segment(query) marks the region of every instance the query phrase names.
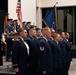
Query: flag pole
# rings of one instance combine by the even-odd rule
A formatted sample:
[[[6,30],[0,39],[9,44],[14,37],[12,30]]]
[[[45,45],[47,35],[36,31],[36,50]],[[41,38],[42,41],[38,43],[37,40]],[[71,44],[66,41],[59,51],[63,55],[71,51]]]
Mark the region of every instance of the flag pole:
[[[55,20],[56,24],[55,22],[56,26],[56,31],[57,33],[58,25],[58,12],[56,6],[58,3],[57,1],[55,5],[54,4],[55,8],[55,16],[56,22]]]
[[[47,23],[42,19],[42,22],[48,27]]]
[[[48,15],[51,11],[50,10],[47,14],[47,15],[46,14],[44,18]],[[53,7],[55,7],[58,3],[57,1]],[[42,20],[43,20],[43,19],[42,18]]]
[[[39,26],[41,23],[42,22],[47,26],[48,26],[46,22],[42,19],[41,22],[39,22],[37,26]],[[53,7],[55,7],[58,3],[57,1]],[[56,20],[56,24],[57,26],[57,22]],[[57,20],[57,15],[56,18]],[[56,7],[55,10],[56,11]],[[56,14],[56,12],[54,13]],[[48,13],[49,13],[49,12],[48,11]],[[48,14],[47,13],[47,15],[48,15]]]
[[[54,5],[55,7],[58,3],[57,1],[56,4]]]

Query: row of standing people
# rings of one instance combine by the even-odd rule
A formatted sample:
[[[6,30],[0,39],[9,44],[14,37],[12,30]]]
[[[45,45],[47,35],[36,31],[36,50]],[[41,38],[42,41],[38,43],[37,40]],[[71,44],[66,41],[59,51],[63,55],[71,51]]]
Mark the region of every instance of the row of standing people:
[[[5,25],[5,31],[6,33],[8,29],[11,34],[13,33],[11,32],[18,32],[19,28],[20,30],[20,25],[18,24],[18,20],[16,19],[17,20],[9,19],[8,20],[8,25]],[[31,25],[31,22],[22,22],[22,28],[25,28],[27,31]]]
[[[41,30],[39,28],[35,30],[34,28],[30,28],[29,31],[28,37],[27,34],[27,30],[23,29],[20,29],[18,32],[19,36],[20,36],[18,40],[14,42],[14,44],[12,52],[12,63],[15,71],[17,75],[26,75],[24,74],[29,75],[68,75],[68,73],[71,61],[72,61],[71,52],[71,45],[69,41],[69,34],[67,31],[66,33],[62,32],[60,34],[55,32],[55,30],[53,29],[48,28],[50,27],[46,27],[42,29],[42,35],[39,34],[41,34]]]
[[[7,45],[6,46],[6,52],[5,53],[6,57],[6,61],[11,61],[11,54],[14,40],[13,37],[14,35],[13,34],[18,32],[18,31],[20,28],[19,24],[18,26],[18,21],[17,20],[9,19],[8,20],[8,25],[5,25],[5,30],[4,30],[6,34],[5,41]],[[23,22],[22,24],[24,29],[25,28],[28,32],[29,27],[31,24],[31,22],[27,22],[27,23]]]

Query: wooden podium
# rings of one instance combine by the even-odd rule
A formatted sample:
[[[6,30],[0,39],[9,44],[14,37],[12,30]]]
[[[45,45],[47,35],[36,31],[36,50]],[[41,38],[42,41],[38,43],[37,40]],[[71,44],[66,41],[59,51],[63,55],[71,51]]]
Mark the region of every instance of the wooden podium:
[[[13,34],[13,38],[15,42],[19,37],[18,33],[17,32]]]

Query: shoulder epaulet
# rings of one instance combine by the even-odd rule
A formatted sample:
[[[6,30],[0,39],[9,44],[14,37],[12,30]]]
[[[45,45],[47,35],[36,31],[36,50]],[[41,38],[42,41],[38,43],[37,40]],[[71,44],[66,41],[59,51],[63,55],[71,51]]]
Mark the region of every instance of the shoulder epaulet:
[[[19,39],[16,39],[16,41],[19,41]]]

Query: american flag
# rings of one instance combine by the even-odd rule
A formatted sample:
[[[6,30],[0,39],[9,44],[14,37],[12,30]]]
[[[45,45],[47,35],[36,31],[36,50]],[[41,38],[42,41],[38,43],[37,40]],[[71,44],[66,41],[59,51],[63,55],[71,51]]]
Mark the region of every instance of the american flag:
[[[20,28],[22,28],[22,16],[21,5],[21,0],[18,0],[17,3],[16,11],[19,22]]]
[[[8,16],[5,16],[5,24],[7,27],[8,23]]]

